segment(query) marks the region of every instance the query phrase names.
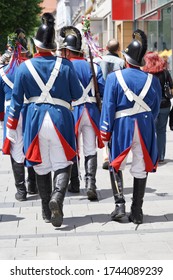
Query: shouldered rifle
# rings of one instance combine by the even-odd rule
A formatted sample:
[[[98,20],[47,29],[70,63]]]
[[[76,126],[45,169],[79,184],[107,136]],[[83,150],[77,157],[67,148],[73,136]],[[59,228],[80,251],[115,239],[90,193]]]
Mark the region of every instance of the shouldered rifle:
[[[101,107],[102,107],[100,95],[99,91],[98,86],[97,80],[94,68],[93,59],[90,47],[88,45],[89,51],[90,62],[92,74],[94,83],[95,94],[96,100],[97,105],[100,112],[101,112]]]

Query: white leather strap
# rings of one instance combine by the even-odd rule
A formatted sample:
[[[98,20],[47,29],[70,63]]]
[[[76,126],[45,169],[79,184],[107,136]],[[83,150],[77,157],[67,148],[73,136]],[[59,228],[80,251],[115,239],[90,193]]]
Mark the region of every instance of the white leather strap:
[[[80,84],[83,90],[83,94],[81,98],[80,97],[77,101],[73,101],[72,103],[72,106],[76,106],[87,102],[91,103],[94,102],[94,103],[96,102],[96,98],[94,97],[90,97],[88,94],[92,87],[92,79],[86,88],[85,89],[80,81]]]
[[[125,116],[130,116],[141,113],[146,112],[146,111],[143,107],[139,106],[133,106],[135,107],[119,111],[116,112],[115,116],[116,120],[118,118],[127,117]]]
[[[129,101],[135,101],[134,107],[116,112],[115,117],[115,118],[119,118],[132,115],[139,113],[141,113],[147,111],[151,111],[150,107],[143,101],[143,99],[146,95],[151,85],[152,80],[153,76],[150,74],[149,73],[145,84],[141,92],[138,96],[131,91],[127,86],[120,70],[116,71],[115,71],[118,81],[123,89],[125,94]]]
[[[87,96],[85,99],[81,97],[81,98],[76,101],[73,101],[72,104],[73,107],[79,105],[86,103],[86,102],[91,103],[96,103],[96,98],[94,97]]]
[[[81,86],[83,90],[83,94],[81,98],[80,97],[77,101],[73,101],[72,104],[73,107],[79,105],[86,103],[86,102],[91,103],[96,103],[95,91],[94,86],[93,77],[90,82],[86,88],[85,89],[80,81],[79,81]],[[98,65],[94,64],[94,69],[96,77],[97,75],[97,66]],[[88,94],[90,91],[91,89],[92,96],[89,96]]]
[[[153,75],[149,73],[145,84],[140,94],[140,98],[141,96],[143,100],[144,96],[145,97],[151,85],[153,77]]]
[[[9,107],[11,103],[11,99],[7,100],[5,100],[5,109],[8,105]],[[24,102],[22,103],[26,104],[30,103],[29,102],[24,95]]]
[[[62,58],[58,57],[57,56],[56,62],[54,68],[51,73],[50,77],[48,81],[45,85],[38,74],[36,70],[29,59],[25,63],[28,69],[32,75],[34,79],[42,91],[40,96],[37,98],[37,102],[35,103],[47,103],[54,104],[54,99],[51,97],[50,92],[51,89],[59,73],[60,66],[61,64]]]
[[[62,58],[58,57],[57,57],[55,65],[53,71],[52,71],[49,79],[46,85],[47,89],[49,89],[49,91],[52,87],[55,81],[55,80],[57,77],[59,73],[60,68],[62,60]]]
[[[71,109],[71,107],[69,103],[61,99],[56,98],[52,98],[53,102],[53,103],[48,102],[51,104],[56,105],[60,105],[66,107],[67,109]],[[36,103],[40,103],[38,102],[37,102],[40,97],[32,97],[28,99],[28,103],[33,103],[31,102]],[[46,100],[42,103],[47,103]]]
[[[153,76],[150,74],[149,73],[145,84],[141,92],[138,96],[129,89],[126,84],[122,75],[122,73],[119,69],[118,71],[115,71],[115,73],[117,77],[118,81],[123,89],[125,94],[129,101],[134,101],[138,103],[141,106],[147,111],[149,111],[151,110],[149,106],[143,101],[143,99],[146,95],[151,85],[152,79]]]
[[[5,73],[3,68],[0,69],[0,74],[5,83],[12,89],[13,89],[14,84],[9,80]]]

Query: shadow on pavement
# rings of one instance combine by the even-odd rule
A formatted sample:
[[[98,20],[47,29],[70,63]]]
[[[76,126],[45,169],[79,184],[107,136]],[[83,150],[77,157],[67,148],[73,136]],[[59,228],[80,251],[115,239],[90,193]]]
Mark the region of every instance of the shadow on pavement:
[[[8,222],[15,221],[19,221],[24,219],[26,218],[21,218],[20,216],[20,218],[15,215],[3,214],[1,215],[0,216],[0,223]]]
[[[147,215],[144,214],[144,223],[150,223],[165,222],[172,222],[173,220],[173,213],[167,213],[169,214],[164,214],[159,216],[149,215],[145,214]]]
[[[64,218],[63,223],[63,225],[59,228],[54,228],[57,230],[66,231],[70,231],[75,229],[86,225],[90,225],[91,230],[92,228],[91,224],[93,224],[94,229],[94,231],[97,223],[102,224],[103,230],[104,232],[104,226],[106,226],[109,222],[125,224],[129,223],[128,218],[128,216],[123,217],[121,220],[117,221],[111,221],[111,218],[109,214],[95,214],[91,215],[88,215],[80,217],[76,217]],[[87,228],[86,231],[87,232],[88,232]],[[86,232],[84,231],[83,231],[84,233]]]
[[[104,189],[98,190],[99,196],[99,200],[102,200],[113,197],[113,193],[111,188],[109,189]],[[124,188],[124,195],[133,194],[133,188]],[[149,187],[148,187],[146,189],[146,193],[153,193],[157,190]]]
[[[110,222],[125,224],[130,223],[128,219],[129,213],[126,213],[126,216],[119,220],[115,221],[111,221],[111,218],[109,214],[100,214],[88,215],[80,217],[76,217],[64,218],[62,226],[59,228],[55,228],[55,230],[66,231],[71,231],[77,228],[90,224],[91,229],[92,229],[91,224],[93,224],[94,230],[97,223],[102,224],[103,228],[103,232],[104,230],[104,226],[105,226]],[[173,221],[173,214],[171,213],[166,214],[158,216],[147,215],[146,216],[144,212],[144,217],[143,224],[140,225],[143,225],[149,223],[158,223],[162,222],[164,223]]]

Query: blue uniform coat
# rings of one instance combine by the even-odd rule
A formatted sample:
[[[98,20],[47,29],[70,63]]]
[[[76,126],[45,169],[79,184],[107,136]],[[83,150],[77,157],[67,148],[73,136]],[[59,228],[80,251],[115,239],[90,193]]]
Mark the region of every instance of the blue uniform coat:
[[[140,140],[144,156],[146,172],[151,172],[156,170],[157,162],[158,158],[155,131],[155,120],[159,112],[161,96],[161,88],[159,80],[155,77],[153,77],[151,85],[144,99],[145,103],[151,108],[151,111],[139,113],[131,116],[127,116],[115,119],[115,113],[124,109],[128,109],[133,107],[134,101],[130,102],[127,98],[122,88],[117,79],[115,73],[110,73],[107,77],[104,94],[103,104],[100,122],[100,131],[105,133],[105,140],[111,140],[110,150],[111,156],[111,165],[118,171],[122,162],[127,155],[131,148],[134,133],[135,123],[137,124],[140,137]],[[128,68],[121,71],[122,72],[123,77],[129,89],[130,89],[137,95],[139,95],[147,79],[147,74],[140,70],[132,68]]]
[[[74,107],[73,113],[75,121],[75,132],[77,137],[78,135],[78,129],[80,122],[81,117],[84,109],[85,108],[87,109],[90,120],[91,123],[96,134],[98,142],[98,147],[101,148],[104,146],[101,140],[100,135],[99,129],[100,113],[98,107],[96,103],[89,103],[88,102],[75,106]],[[85,59],[81,58],[72,58],[71,60],[73,64],[77,74],[78,78],[84,87],[85,89],[87,86],[90,82],[92,78],[91,66],[90,65]],[[99,92],[101,99],[102,99],[104,91],[105,81],[103,78],[103,75],[101,69],[99,65],[97,65],[97,71],[96,76],[98,84]],[[92,96],[92,93],[90,89],[90,91],[87,95]]]
[[[52,120],[53,124],[63,146],[67,160],[72,160],[76,154],[74,126],[74,119],[70,110],[63,106],[46,103],[41,103],[37,104],[32,102],[28,104],[23,116],[24,128],[24,151],[26,158],[26,166],[32,166],[42,162],[39,146],[38,133],[40,129],[46,112],[48,111]],[[15,129],[18,121],[20,112],[22,108],[25,96],[27,100],[32,97],[37,97],[41,95],[41,90],[28,69],[25,63],[22,63],[18,69],[15,77],[15,81],[11,100],[10,111],[10,118],[8,118],[9,128]],[[59,74],[54,83],[50,91],[50,95],[54,98],[57,98],[65,101],[71,104],[72,100],[76,100],[82,96],[82,90],[75,72],[72,63],[66,59],[62,59]],[[56,59],[54,56],[49,53],[41,53],[43,54],[38,54],[30,60],[43,82],[46,84],[54,67]]]
[[[17,70],[19,66],[19,65],[17,62],[13,64],[12,68],[11,69],[10,63],[7,65],[3,67],[3,71],[0,76],[0,120],[1,122],[4,118],[4,124],[3,139],[7,138],[6,137],[6,127],[8,116],[10,105],[6,106],[6,113],[5,110],[5,101],[9,101],[11,100],[12,92],[12,88],[3,78],[5,75],[10,82],[13,87],[15,75]],[[10,145],[9,140],[6,139],[6,145],[9,146]],[[21,58],[20,63],[26,60],[25,58]],[[24,109],[25,106],[22,109],[22,114]],[[8,145],[7,144],[8,141]]]

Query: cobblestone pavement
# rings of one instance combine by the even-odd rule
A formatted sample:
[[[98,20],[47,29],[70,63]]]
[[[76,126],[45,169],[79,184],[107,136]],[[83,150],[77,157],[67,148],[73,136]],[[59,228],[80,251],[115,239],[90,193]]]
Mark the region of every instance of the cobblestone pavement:
[[[167,134],[167,148],[165,164],[160,165],[156,173],[149,174],[143,208],[144,214],[144,223],[137,228],[133,223],[129,223],[127,217],[123,218],[121,222],[114,222],[110,220],[110,214],[114,208],[114,203],[111,190],[108,171],[102,169],[102,151],[98,151],[97,189],[99,200],[95,202],[91,202],[87,200],[86,193],[84,186],[84,180],[81,181],[81,189],[80,194],[74,195],[67,193],[64,204],[64,218],[63,225],[59,228],[55,228],[50,224],[44,223],[41,216],[41,207],[40,200],[38,195],[28,195],[27,202],[17,202],[14,197],[15,192],[14,181],[11,169],[9,156],[0,154],[0,259],[3,260],[109,260],[173,260],[173,132],[168,129]],[[129,171],[130,156],[128,162],[124,175],[126,204],[127,216],[130,210],[132,191],[132,178]],[[81,172],[83,178],[84,170],[82,162],[81,164]]]

